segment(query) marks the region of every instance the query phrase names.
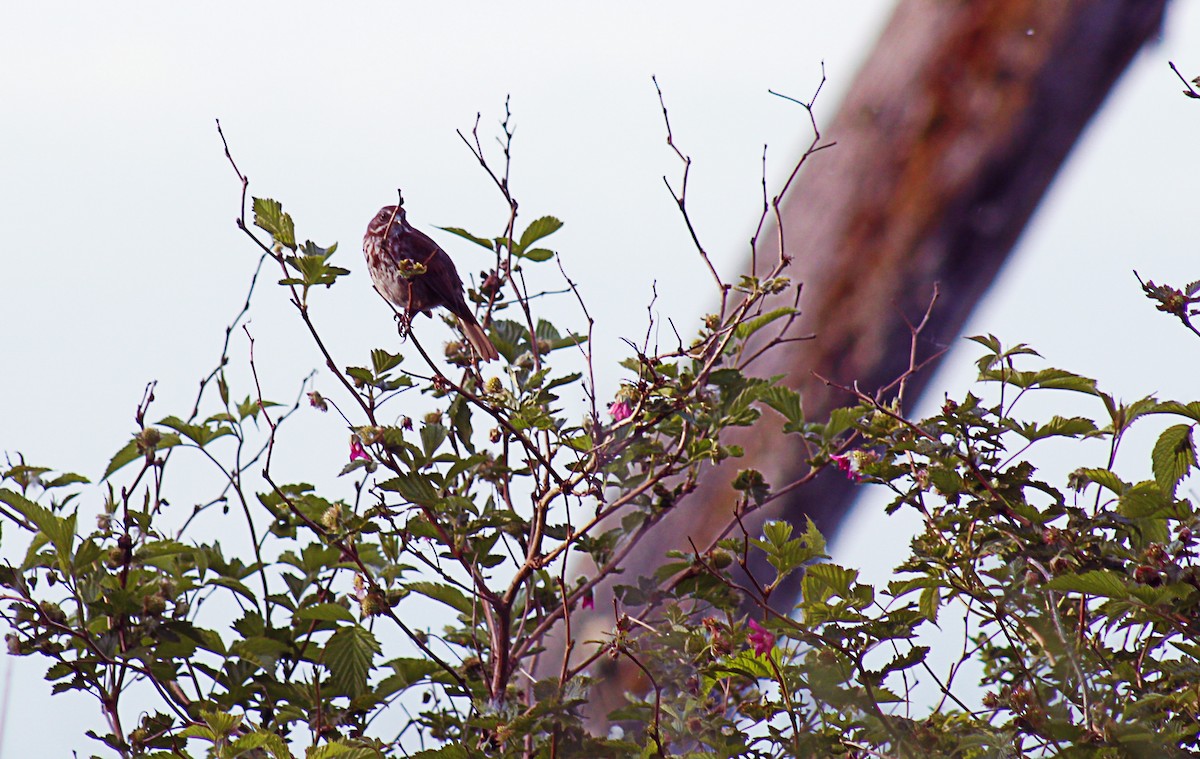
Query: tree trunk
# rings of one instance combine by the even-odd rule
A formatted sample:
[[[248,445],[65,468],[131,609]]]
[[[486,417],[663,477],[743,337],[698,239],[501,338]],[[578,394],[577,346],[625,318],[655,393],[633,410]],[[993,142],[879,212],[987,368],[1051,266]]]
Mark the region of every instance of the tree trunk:
[[[851,398],[813,375],[872,392],[898,378],[909,366],[910,333],[905,319],[920,320],[938,282],[941,295],[919,346],[918,362],[947,347],[992,281],[1074,143],[1134,54],[1159,29],[1166,0],[970,0],[902,0],[823,137],[838,144],[812,157],[783,203],[786,250],[795,258],[788,276],[804,284],[798,333],[815,333],[815,339],[780,347],[752,367],[759,377],[786,373],[788,384],[801,391],[807,418],[817,421]],[[703,545],[728,522],[735,497],[728,484],[738,469],[757,468],[778,488],[807,471],[803,450],[793,439],[758,430],[728,441],[745,447],[745,457],[707,471],[699,490],[684,500],[626,562],[622,583],[652,572],[668,549]],[[854,487],[836,472],[828,472],[745,522],[752,536],[765,519],[814,520],[826,535],[832,535],[853,502]],[[592,713],[604,715],[633,680],[614,672],[613,692]],[[910,380],[904,401],[914,401],[934,368],[932,364]],[[797,587],[782,588],[771,600],[782,612],[792,609]],[[598,594],[595,608],[609,613],[595,624],[604,630],[611,625],[611,603]],[[774,571],[765,565],[751,569],[769,581]],[[598,637],[579,625],[579,640]],[[774,250],[760,250],[760,260],[772,260]]]

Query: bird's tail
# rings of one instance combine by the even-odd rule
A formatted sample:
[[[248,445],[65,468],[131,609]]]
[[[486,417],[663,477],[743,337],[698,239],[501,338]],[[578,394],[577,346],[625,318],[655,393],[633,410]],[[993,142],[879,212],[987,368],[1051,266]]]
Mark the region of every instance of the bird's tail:
[[[464,319],[459,319],[460,326],[467,339],[484,362],[499,359],[497,350],[479,323],[475,321],[468,321]]]

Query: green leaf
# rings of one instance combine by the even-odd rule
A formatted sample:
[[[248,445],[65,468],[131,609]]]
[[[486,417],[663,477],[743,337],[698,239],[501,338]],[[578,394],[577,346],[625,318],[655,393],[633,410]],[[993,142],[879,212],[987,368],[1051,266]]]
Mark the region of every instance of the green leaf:
[[[811,558],[826,558],[826,540],[812,519],[806,517],[806,529],[804,535],[800,538],[802,545]]]
[[[324,649],[323,662],[330,670],[331,682],[335,692],[352,698],[366,692],[368,677],[374,656],[382,651],[378,641],[372,633],[360,625],[353,625],[340,628],[331,636]]]
[[[936,623],[941,601],[940,588],[936,585],[931,585],[923,589],[919,597],[918,608],[920,614],[931,622]]]
[[[230,744],[230,756],[262,756],[261,752],[257,754],[247,753],[257,749],[262,749],[273,759],[294,759],[294,755],[290,752],[284,739],[277,734],[261,730],[257,730],[236,740]]]
[[[1129,484],[1124,482],[1112,470],[1101,468],[1080,468],[1071,473],[1068,479],[1069,484],[1075,491],[1080,491],[1090,483],[1094,483],[1106,488],[1119,496],[1123,495],[1129,488]]]
[[[1046,389],[1063,389],[1093,395],[1097,393],[1095,380],[1083,377],[1064,370],[1050,368],[1036,372],[1033,376],[1032,386],[1040,387]]]
[[[320,603],[298,609],[293,618],[299,620],[308,620],[338,622],[356,622],[353,614],[343,606],[333,603]]]
[[[254,224],[270,234],[281,245],[292,250],[296,249],[294,224],[291,216],[283,211],[280,203],[272,199],[262,198],[253,198]]]
[[[985,336],[975,335],[977,336],[969,336],[967,339],[978,343],[986,348],[996,354],[1000,354],[1002,349],[999,339],[990,334]]]
[[[494,244],[491,240],[475,236],[464,229],[455,227],[439,227],[437,228],[468,240],[490,251],[494,251]]]
[[[43,487],[47,490],[73,484],[81,483],[86,484],[90,482],[87,478],[75,473],[65,473],[61,475],[43,483]]]
[[[1054,590],[1079,593],[1117,599],[1127,599],[1130,595],[1130,589],[1124,577],[1116,572],[1105,570],[1093,570],[1081,574],[1063,575],[1051,579],[1044,587]]]
[[[1020,371],[1003,366],[999,368],[994,366],[980,371],[980,381],[997,381],[1025,389],[1033,388],[1069,390],[1094,395],[1098,394],[1094,380],[1060,369],[1048,368],[1036,372]]]
[[[521,235],[517,254],[522,255],[527,248],[534,242],[552,234],[563,226],[563,222],[553,216],[544,216],[532,222]]]
[[[895,657],[877,673],[880,677],[894,671],[907,669],[925,660],[926,657],[930,650],[929,646],[914,646],[907,651]]]
[[[101,479],[102,481],[107,479],[110,475],[141,456],[141,454],[136,437],[118,451],[111,459]]]
[[[1164,519],[1170,517],[1183,517],[1175,500],[1160,489],[1155,481],[1143,481],[1129,488],[1120,496],[1117,510],[1120,515],[1132,519]]]
[[[538,262],[543,262],[552,259],[555,254],[553,251],[542,248],[536,248],[523,252],[522,257],[529,261]]]
[[[801,398],[798,392],[786,387],[776,385],[762,389],[760,395],[761,400],[771,408],[784,416],[788,423],[784,428],[785,432],[798,431],[804,420]]]
[[[745,339],[762,328],[782,317],[793,315],[799,313],[797,309],[786,307],[782,307],[743,322],[737,325],[734,331],[735,337],[739,339]]]
[[[721,675],[733,674],[756,679],[769,679],[773,677],[774,673],[767,659],[759,656],[749,649],[744,649],[731,656],[724,662],[718,663],[714,669],[714,674]]]
[[[30,523],[40,531],[44,531],[56,518],[50,510],[14,491],[6,488],[0,488],[0,501],[8,505],[19,513]]]
[[[422,750],[410,755],[410,759],[470,759],[470,754],[464,746],[453,744],[448,744],[438,748]]]
[[[1005,425],[1031,442],[1046,438],[1055,436],[1076,437],[1097,431],[1096,425],[1092,420],[1082,417],[1065,418],[1056,414],[1045,425],[1039,425],[1035,423],[1022,424],[1010,419],[1004,419]]]
[[[235,579],[227,577],[216,577],[209,580],[209,584],[227,588],[246,599],[252,606],[256,606],[258,601],[253,592],[242,583]]]
[[[383,754],[377,749],[365,747],[355,747],[349,746],[339,741],[333,740],[317,746],[311,746],[306,750],[305,759],[383,759]]]
[[[420,431],[420,435],[422,443],[422,447],[426,457],[430,458],[448,437],[448,430],[444,425],[436,423],[423,425]]]
[[[233,430],[228,425],[218,425],[214,430],[205,425],[190,424],[174,416],[168,416],[158,423],[174,430],[195,443],[198,447],[202,448],[209,442],[217,438],[233,434]]]
[[[473,600],[461,591],[451,585],[426,581],[417,581],[404,584],[409,590],[439,601],[464,614],[470,616],[475,608]]]
[[[859,573],[855,570],[849,569],[830,563],[811,565],[806,569],[802,583],[803,605],[822,603],[834,596],[848,599],[851,595],[851,586],[857,579]]]
[[[1196,453],[1192,434],[1192,425],[1180,425],[1171,426],[1160,435],[1151,455],[1153,472],[1160,489],[1166,494],[1174,494],[1177,485],[1197,463]]]
[[[429,478],[415,472],[406,472],[378,484],[379,488],[399,493],[403,497],[410,502],[424,507],[434,507],[442,500]]]
[[[1166,401],[1155,405],[1149,413],[1167,413],[1181,415],[1200,423],[1200,401],[1195,401],[1185,404],[1173,401]]]
[[[201,713],[202,718],[212,732],[217,736],[224,737],[229,735],[242,723],[242,717],[237,715],[222,712],[202,710]]]
[[[279,283],[285,285],[300,284],[306,288],[318,285],[331,286],[339,276],[343,276],[351,273],[346,268],[329,265],[328,260],[336,249],[336,243],[327,249],[319,247],[310,241],[306,241],[302,251],[303,255],[285,257],[285,263],[301,274],[301,279],[289,278],[284,279]]]
[[[370,352],[374,374],[378,377],[384,374],[401,363],[404,358],[399,354],[393,354],[381,349],[375,349]]]
[[[395,673],[383,679],[375,689],[376,694],[383,698],[395,693],[401,691],[422,680],[441,669],[439,665],[429,660],[420,658],[397,658],[386,664],[394,669]]]

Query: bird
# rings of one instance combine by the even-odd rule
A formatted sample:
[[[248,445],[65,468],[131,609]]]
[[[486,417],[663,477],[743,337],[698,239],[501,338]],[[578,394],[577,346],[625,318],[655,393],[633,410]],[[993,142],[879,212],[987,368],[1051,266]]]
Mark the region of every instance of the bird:
[[[477,354],[486,362],[499,358],[497,350],[464,299],[462,281],[450,256],[432,239],[407,223],[402,194],[397,204],[384,206],[371,220],[363,240],[364,253],[371,278],[377,291],[409,320],[418,312],[431,316],[433,308],[444,307],[455,316],[464,335]]]

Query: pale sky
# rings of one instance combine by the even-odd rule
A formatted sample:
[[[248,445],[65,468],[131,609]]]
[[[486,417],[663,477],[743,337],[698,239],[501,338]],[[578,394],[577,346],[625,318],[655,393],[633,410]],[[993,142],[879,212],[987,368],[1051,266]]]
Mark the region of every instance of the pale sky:
[[[479,2],[409,8],[398,4],[246,3],[169,4],[11,3],[0,9],[0,232],[0,319],[7,355],[0,381],[0,452],[96,478],[133,429],[133,410],[148,380],[159,381],[153,418],[188,412],[199,377],[211,369],[226,325],[239,306],[257,254],[233,227],[240,192],[213,127],[219,117],[254,194],[275,197],[296,218],[299,235],[341,245],[334,262],[353,270],[349,280],[317,298],[315,318],[348,364],[395,340],[394,327],[363,271],[359,242],[367,220],[403,186],[410,219],[448,247],[465,276],[487,263],[433,226],[462,226],[484,236],[501,233],[504,207],[457,137],[482,112],[483,136],[490,140],[509,94],[517,125],[513,186],[528,220],[551,213],[567,223],[551,241],[596,316],[599,391],[611,394],[620,379],[621,337],[644,335],[652,282],[657,282],[656,316],[687,324],[712,307],[708,285],[660,176],[676,176],[650,75],[664,87],[677,141],[695,159],[692,190],[700,231],[726,272],[737,268],[757,217],[761,145],[770,144],[771,178],[777,179],[798,146],[804,115],[766,90],[806,96],[817,85],[823,60],[830,79],[816,112],[827,122],[892,3],[876,0],[856,3],[768,2],[737,13],[716,2],[608,3],[597,13],[576,4],[540,2],[511,7]],[[1200,278],[1193,223],[1200,186],[1194,139],[1200,104],[1184,99],[1165,61],[1173,58],[1189,76],[1200,73],[1200,5],[1174,5],[1163,41],[1144,52],[1091,126],[969,330],[1034,344],[1050,363],[1094,376],[1120,395],[1195,396],[1200,344],[1156,314],[1130,273],[1181,283]],[[82,731],[104,727],[94,700],[74,695],[49,700],[42,659],[2,660],[0,675],[12,683],[3,757],[102,753]],[[266,395],[288,401],[318,360],[270,276],[260,287],[251,326]],[[837,560],[884,577],[906,542],[867,498],[836,548]],[[303,418],[284,467],[333,484],[346,455],[346,430],[334,418]],[[958,348],[931,389],[961,393],[973,375],[974,348]],[[580,320],[565,299],[549,306],[567,328]],[[245,337],[233,340],[234,359],[245,361]],[[317,388],[334,389],[329,376],[318,374]]]

